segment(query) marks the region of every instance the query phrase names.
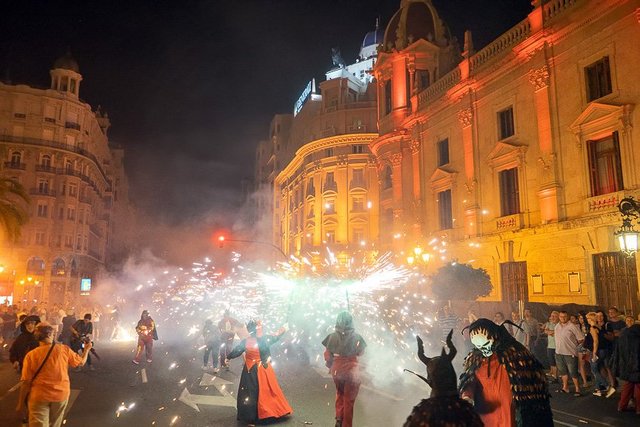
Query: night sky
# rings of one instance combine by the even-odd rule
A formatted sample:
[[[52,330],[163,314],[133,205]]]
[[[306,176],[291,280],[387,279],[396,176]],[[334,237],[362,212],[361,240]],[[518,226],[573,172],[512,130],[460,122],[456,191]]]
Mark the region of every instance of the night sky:
[[[111,118],[110,139],[125,146],[132,201],[150,220],[178,226],[212,216],[218,221],[233,222],[233,212],[242,205],[241,179],[252,179],[254,152],[257,142],[267,136],[269,122],[274,113],[291,112],[294,102],[308,80],[315,76],[320,82],[331,65],[330,48],[338,45],[347,63],[354,62],[364,34],[374,28],[376,17],[380,16],[383,28],[399,6],[401,0],[210,0],[206,1],[174,0],[85,1],[23,0],[3,3],[0,19],[0,76],[13,82],[45,87],[49,84],[48,70],[55,59],[70,49],[79,63],[83,79],[80,96],[94,107],[101,105]],[[462,41],[465,28],[473,30],[476,49],[480,48],[524,18],[531,9],[530,0],[433,0],[434,4],[453,34]]]

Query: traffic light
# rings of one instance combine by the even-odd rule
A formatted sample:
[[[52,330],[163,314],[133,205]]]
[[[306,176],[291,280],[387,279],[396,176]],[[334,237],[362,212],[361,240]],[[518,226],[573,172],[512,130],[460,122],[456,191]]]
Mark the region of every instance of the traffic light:
[[[217,240],[218,240],[218,246],[219,248],[223,248],[225,239],[224,235],[220,235]]]

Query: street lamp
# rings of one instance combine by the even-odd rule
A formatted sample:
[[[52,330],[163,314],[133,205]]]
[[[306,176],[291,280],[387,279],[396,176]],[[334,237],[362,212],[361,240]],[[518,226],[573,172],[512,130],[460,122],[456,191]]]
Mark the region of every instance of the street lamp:
[[[633,256],[638,250],[639,233],[634,228],[632,221],[640,218],[640,202],[635,201],[632,196],[621,200],[618,206],[618,208],[622,215],[622,225],[620,229],[614,233],[618,240],[620,250],[629,256]]]

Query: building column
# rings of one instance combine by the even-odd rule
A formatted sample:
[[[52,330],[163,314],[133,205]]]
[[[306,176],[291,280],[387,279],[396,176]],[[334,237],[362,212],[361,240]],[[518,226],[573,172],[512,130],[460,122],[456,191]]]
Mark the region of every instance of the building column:
[[[545,64],[542,68],[529,70],[529,81],[534,87],[534,99],[537,123],[538,143],[540,155],[538,161],[540,168],[540,186],[537,193],[540,207],[541,223],[557,222],[559,218],[559,196],[560,186],[557,180],[555,154],[553,150],[553,143],[549,94],[549,67]]]
[[[413,206],[412,213],[413,219],[412,223],[413,229],[413,234],[415,238],[419,239],[423,236],[424,220],[424,213],[422,207],[421,175],[420,170],[420,154],[421,152],[419,139],[410,142],[411,157],[412,187]]]
[[[348,161],[348,155],[339,155],[337,159],[337,166],[335,172],[335,179],[337,187],[336,204],[337,219],[338,221],[335,238],[337,243],[344,244],[346,245],[349,241],[349,213],[350,209],[349,202]]]
[[[466,237],[475,237],[478,233],[478,224],[480,220],[480,208],[478,198],[477,180],[475,172],[476,168],[475,159],[476,154],[474,150],[474,115],[472,106],[458,111],[458,119],[462,129],[462,136],[464,160],[465,183],[466,195],[463,205],[464,213],[464,233]]]

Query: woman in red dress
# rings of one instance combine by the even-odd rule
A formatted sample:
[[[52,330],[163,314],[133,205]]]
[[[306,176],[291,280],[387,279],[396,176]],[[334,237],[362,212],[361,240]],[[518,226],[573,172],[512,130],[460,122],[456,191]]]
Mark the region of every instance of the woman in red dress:
[[[281,328],[276,335],[257,336],[257,325],[255,321],[251,321],[246,325],[249,336],[238,344],[228,355],[229,360],[245,353],[245,364],[242,371],[237,398],[237,419],[246,422],[254,422],[280,418],[288,415],[293,412],[278,384],[274,371],[271,365],[270,348],[286,332],[286,328]]]

